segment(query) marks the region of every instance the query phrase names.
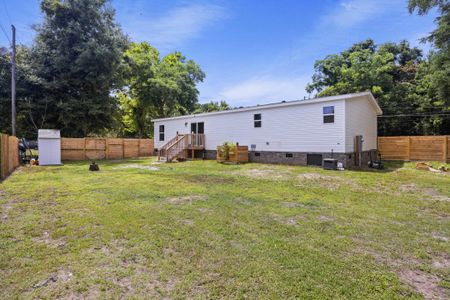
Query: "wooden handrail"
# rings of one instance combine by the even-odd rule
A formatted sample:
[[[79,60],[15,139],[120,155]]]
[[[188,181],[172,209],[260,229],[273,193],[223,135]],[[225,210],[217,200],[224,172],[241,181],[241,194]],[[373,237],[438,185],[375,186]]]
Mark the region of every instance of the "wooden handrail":
[[[162,156],[166,158],[166,161],[170,161],[176,157],[182,157],[186,156],[185,150],[190,149],[194,150],[196,149],[200,149],[205,147],[205,134],[196,134],[192,133],[190,134],[178,134],[168,142],[164,146],[160,148],[158,155],[158,159]]]

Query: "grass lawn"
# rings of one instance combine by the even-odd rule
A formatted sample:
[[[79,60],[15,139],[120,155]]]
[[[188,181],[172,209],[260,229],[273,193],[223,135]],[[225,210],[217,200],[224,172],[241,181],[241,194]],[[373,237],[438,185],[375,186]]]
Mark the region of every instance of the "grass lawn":
[[[415,170],[412,164],[390,164],[386,171],[327,171],[312,167],[295,167],[258,164],[223,165],[211,160],[169,164],[155,164],[153,159],[100,163],[101,172],[88,172],[88,162],[70,163],[60,167],[22,167],[0,185],[0,298],[257,298],[359,299],[430,298],[450,298],[450,175]]]

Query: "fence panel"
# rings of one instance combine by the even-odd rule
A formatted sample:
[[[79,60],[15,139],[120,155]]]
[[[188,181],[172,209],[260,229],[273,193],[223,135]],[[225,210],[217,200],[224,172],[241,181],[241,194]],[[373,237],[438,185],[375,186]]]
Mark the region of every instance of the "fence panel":
[[[450,162],[450,136],[400,136],[396,137],[378,137],[378,147],[383,159],[390,160],[397,160],[416,161],[420,160],[429,161],[437,161]]]
[[[119,159],[146,156],[150,156],[154,153],[153,139],[132,139],[110,138],[61,138],[61,152],[62,160],[91,160],[114,159]]]
[[[5,135],[7,134],[0,134],[0,180],[6,177],[14,171],[18,167],[20,163],[19,158],[19,151],[18,147],[19,141],[16,137]]]
[[[139,139],[124,139],[123,143],[124,153],[124,157],[127,158],[139,157]]]

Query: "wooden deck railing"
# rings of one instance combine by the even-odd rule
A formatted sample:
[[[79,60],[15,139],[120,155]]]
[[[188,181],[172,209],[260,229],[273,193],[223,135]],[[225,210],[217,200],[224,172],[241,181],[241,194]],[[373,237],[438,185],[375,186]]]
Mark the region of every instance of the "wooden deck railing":
[[[158,159],[164,158],[165,160],[169,162],[177,158],[187,159],[187,150],[200,150],[205,149],[205,134],[177,134],[176,136],[167,142],[164,146],[159,149],[158,154]]]

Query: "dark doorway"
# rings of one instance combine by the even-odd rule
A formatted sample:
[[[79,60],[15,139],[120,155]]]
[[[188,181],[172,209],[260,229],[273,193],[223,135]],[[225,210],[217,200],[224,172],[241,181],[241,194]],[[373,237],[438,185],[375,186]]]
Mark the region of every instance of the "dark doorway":
[[[204,134],[204,122],[200,122],[196,123],[191,123],[191,133],[200,134]]]

